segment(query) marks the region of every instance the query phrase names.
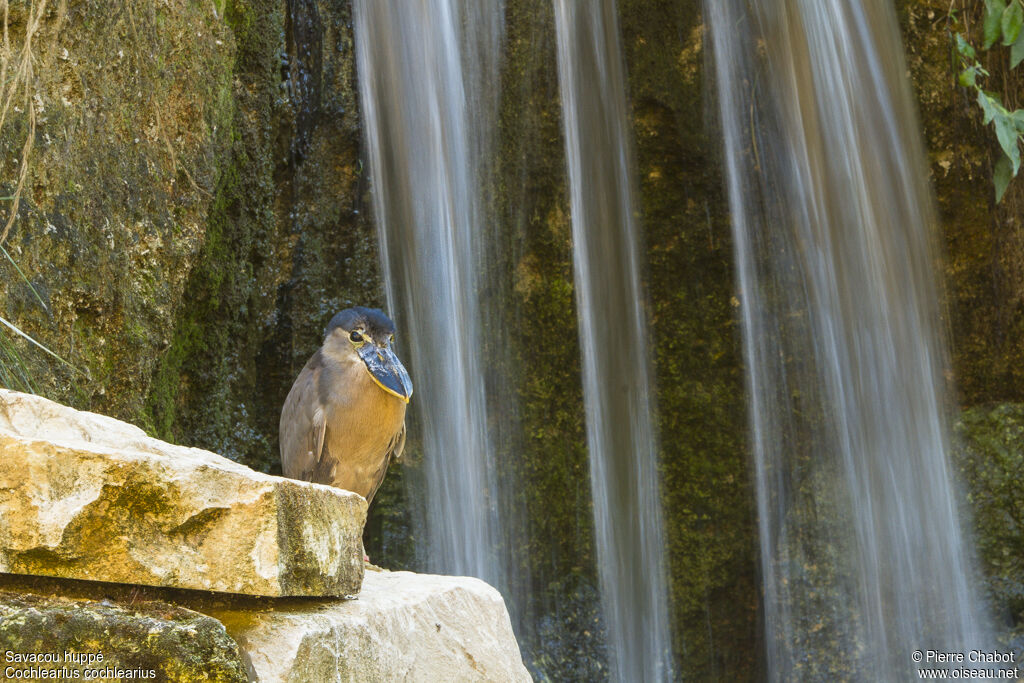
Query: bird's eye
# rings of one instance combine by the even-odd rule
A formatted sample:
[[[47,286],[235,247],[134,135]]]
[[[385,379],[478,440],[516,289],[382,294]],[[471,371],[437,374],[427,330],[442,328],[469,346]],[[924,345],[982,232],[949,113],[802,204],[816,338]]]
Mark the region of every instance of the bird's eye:
[[[349,336],[350,340],[355,343],[363,342],[363,336],[357,331],[352,331]]]

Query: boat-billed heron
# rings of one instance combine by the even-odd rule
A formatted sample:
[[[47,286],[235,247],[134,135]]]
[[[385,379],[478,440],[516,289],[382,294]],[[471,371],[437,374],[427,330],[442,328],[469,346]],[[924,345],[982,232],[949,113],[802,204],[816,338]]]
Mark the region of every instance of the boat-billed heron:
[[[283,472],[287,477],[331,485],[358,493],[370,502],[381,484],[391,460],[401,457],[405,443],[405,413],[413,390],[409,375],[391,348],[395,330],[393,323],[381,310],[353,307],[336,314],[326,328],[324,342],[305,365],[289,392],[282,410],[279,435]]]

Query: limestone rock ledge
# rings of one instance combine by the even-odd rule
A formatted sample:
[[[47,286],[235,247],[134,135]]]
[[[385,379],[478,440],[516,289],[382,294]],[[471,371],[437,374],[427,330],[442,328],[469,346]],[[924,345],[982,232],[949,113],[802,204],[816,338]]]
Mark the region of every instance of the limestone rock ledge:
[[[149,437],[136,427],[105,416],[77,411],[39,397],[0,389],[0,572],[269,596],[345,596],[359,592],[363,571],[361,536],[366,514],[366,501],[358,495],[333,488],[261,474],[213,453],[169,444]]]
[[[4,574],[0,574],[0,653],[95,652],[104,654],[104,663],[123,668],[157,669],[171,681],[249,681],[263,683],[327,683],[349,681],[360,683],[486,681],[508,682],[529,681],[502,598],[496,590],[478,579],[397,572],[369,571],[358,599],[268,598]],[[97,669],[96,662],[81,667]]]
[[[475,578],[427,575],[404,572],[368,571],[358,599],[326,602],[291,601],[249,609],[213,609],[206,612],[221,621],[238,643],[252,680],[294,683],[366,681],[528,681],[532,680],[523,663],[503,599],[496,589]]]

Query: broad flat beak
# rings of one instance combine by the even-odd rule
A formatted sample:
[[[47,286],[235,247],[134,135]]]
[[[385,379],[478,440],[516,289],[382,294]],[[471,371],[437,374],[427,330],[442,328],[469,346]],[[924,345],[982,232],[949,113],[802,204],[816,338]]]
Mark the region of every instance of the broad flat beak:
[[[380,347],[372,343],[367,343],[358,348],[357,352],[373,379],[382,389],[408,403],[413,391],[412,383],[408,373],[398,358],[389,347]]]

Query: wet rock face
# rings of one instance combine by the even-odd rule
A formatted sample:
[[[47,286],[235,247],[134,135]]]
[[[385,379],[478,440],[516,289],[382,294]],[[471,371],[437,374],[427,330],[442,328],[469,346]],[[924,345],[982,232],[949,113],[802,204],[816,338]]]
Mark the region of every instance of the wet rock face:
[[[43,596],[0,590],[0,665],[7,678],[13,679],[34,669],[78,671],[78,680],[108,669],[138,671],[134,678],[180,682],[200,680],[221,683],[242,683],[248,680],[238,646],[216,619],[190,610],[158,601],[149,601],[128,605],[120,605],[104,601]],[[41,679],[45,673],[31,678]]]
[[[137,428],[103,416],[75,411],[37,397],[0,389],[0,572],[269,596],[341,596],[359,593],[363,570],[361,537],[367,504],[360,496],[339,489],[263,475],[207,451],[174,446],[148,437]]]
[[[223,20],[236,45],[231,72],[231,145],[218,160],[221,172],[206,219],[203,240],[186,282],[182,305],[173,312],[172,334],[157,363],[140,423],[159,438],[205,447],[266,472],[279,472],[277,429],[281,406],[296,375],[322,340],[323,329],[333,314],[352,305],[382,306],[374,227],[362,203],[368,190],[363,169],[349,2],[338,0],[232,0],[224,5]]]
[[[949,324],[952,374],[962,415],[955,428],[960,442],[953,461],[967,497],[970,521],[963,525],[974,530],[973,540],[1002,645],[1024,653],[1024,533],[1021,527],[1024,511],[1020,474],[1024,461],[1024,365],[1024,306],[1024,225],[1020,220],[1024,197],[1024,183],[1013,179],[1001,204],[995,205],[992,166],[1001,153],[992,127],[982,124],[981,110],[967,90],[956,85],[956,72],[950,61],[950,31],[962,31],[971,26],[970,40],[980,47],[984,2],[971,0],[956,7],[956,19],[949,19],[950,5],[939,0],[902,0],[897,3],[912,82],[917,96],[940,217],[943,250],[945,314]],[[984,87],[996,90],[1011,111],[1023,102],[1020,69],[1009,70],[1008,49],[998,45],[980,57],[991,75]]]
[[[657,382],[663,501],[677,671],[685,679],[753,678],[758,670],[758,588],[756,571],[754,515],[740,340],[738,288],[733,276],[733,244],[723,175],[717,103],[707,101],[715,86],[705,47],[709,44],[700,1],[619,0],[623,47],[628,71],[650,302],[652,350]]]
[[[980,562],[986,578],[984,587],[994,612],[997,634],[1002,645],[1016,652],[1018,661],[1024,652],[1024,489],[1021,478],[1024,471],[1024,404],[1009,403],[977,407],[964,411],[956,426],[960,444],[954,462],[966,489]]]

